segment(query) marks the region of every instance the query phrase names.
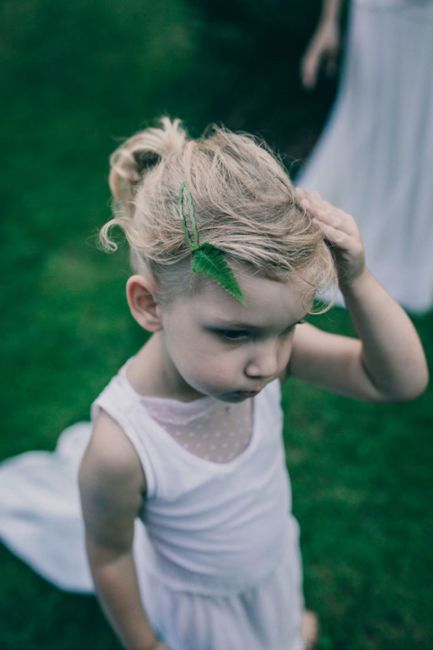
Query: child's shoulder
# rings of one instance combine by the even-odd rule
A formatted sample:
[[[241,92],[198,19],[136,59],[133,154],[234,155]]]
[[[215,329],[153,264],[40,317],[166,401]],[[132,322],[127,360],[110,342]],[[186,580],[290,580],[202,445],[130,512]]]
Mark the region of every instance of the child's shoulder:
[[[143,492],[146,485],[143,469],[136,451],[120,425],[104,409],[100,409],[94,421],[91,438],[83,459],[80,472],[81,476],[89,474],[93,481],[101,482],[101,486],[128,485],[132,490],[137,488]]]
[[[128,550],[132,544],[134,520],[141,506],[145,487],[144,477],[134,449],[119,425],[102,409],[95,421],[91,438],[80,467],[79,482],[81,504],[86,530],[86,543],[91,545],[94,552],[102,552],[104,558],[108,552],[118,554],[119,550]]]

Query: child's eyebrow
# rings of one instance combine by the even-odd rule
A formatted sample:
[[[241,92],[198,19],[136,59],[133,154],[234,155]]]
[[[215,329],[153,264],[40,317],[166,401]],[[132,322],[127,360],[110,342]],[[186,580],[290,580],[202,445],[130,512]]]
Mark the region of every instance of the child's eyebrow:
[[[248,329],[261,329],[265,326],[256,325],[248,323],[234,319],[227,319],[217,316],[209,318],[205,323],[206,326],[214,327],[223,327],[227,328],[232,327]]]
[[[214,328],[228,329],[232,328],[253,331],[260,331],[268,328],[268,325],[256,325],[239,321],[231,320],[226,320],[217,317],[211,322],[206,322],[204,326],[211,329]],[[299,319],[297,320],[287,325],[287,327],[283,330],[289,329],[298,323]]]
[[[225,328],[227,329],[232,328],[239,329],[258,330],[263,329],[263,326],[252,325],[252,324],[235,321],[228,321],[216,319],[216,320],[210,323],[206,323],[205,326],[211,328],[215,327],[216,328]]]

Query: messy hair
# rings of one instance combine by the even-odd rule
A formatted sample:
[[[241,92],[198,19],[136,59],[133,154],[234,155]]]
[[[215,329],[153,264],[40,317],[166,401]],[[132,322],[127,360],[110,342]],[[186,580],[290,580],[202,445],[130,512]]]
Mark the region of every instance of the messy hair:
[[[162,117],[158,127],[144,129],[128,139],[116,149],[110,158],[109,184],[113,195],[114,217],[103,226],[100,232],[100,241],[106,250],[115,251],[118,245],[109,237],[112,226],[121,226],[129,244],[132,266],[136,273],[150,272],[155,280],[160,301],[168,302],[193,286],[188,268],[191,252],[184,235],[178,213],[179,187],[185,180],[191,192],[201,242],[209,242],[222,251],[229,262],[245,266],[251,272],[265,278],[283,281],[295,276],[305,279],[309,291],[322,292],[337,281],[333,257],[320,229],[301,206],[294,193],[294,187],[285,169],[265,144],[249,135],[236,133],[214,125],[200,138],[190,140],[179,119]]]

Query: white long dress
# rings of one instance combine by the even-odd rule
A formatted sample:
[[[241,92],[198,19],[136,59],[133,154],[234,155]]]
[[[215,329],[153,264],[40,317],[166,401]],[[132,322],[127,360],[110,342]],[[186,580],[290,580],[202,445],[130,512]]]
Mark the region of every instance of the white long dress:
[[[146,498],[135,525],[134,554],[142,599],[153,628],[172,650],[303,650],[300,628],[303,605],[301,567],[298,544],[298,526],[291,513],[291,490],[285,466],[279,381],[271,382],[253,401],[251,436],[237,449],[230,408],[208,396],[182,408],[181,418],[190,417],[198,436],[185,430],[173,437],[150,412],[148,400],[134,391],[122,368],[93,404],[93,417],[101,407],[118,422],[134,447],[146,474]],[[93,588],[84,548],[84,532],[80,509],[77,480],[78,467],[90,434],[90,423],[80,423],[66,430],[61,437],[55,453],[31,452],[6,461],[0,465],[0,539],[39,573],[61,588],[92,593]],[[215,450],[215,460],[209,460],[209,454],[199,457],[192,447],[212,435],[208,452]],[[219,421],[213,435],[210,423]],[[227,458],[227,450],[232,447],[231,458]]]
[[[300,186],[317,190],[328,200],[352,214],[359,224],[365,242],[368,267],[394,298],[410,311],[421,312],[433,307],[433,0],[353,0],[349,22],[347,50],[339,93],[327,125],[298,179]]]

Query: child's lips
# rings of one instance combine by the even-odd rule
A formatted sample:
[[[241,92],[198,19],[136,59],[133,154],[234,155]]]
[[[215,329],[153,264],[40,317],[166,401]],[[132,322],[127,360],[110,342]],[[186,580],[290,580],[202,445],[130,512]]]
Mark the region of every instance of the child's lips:
[[[259,389],[248,391],[236,391],[236,393],[234,394],[241,395],[242,395],[246,397],[253,397],[257,395],[260,392],[261,388]]]
[[[254,397],[263,389],[264,385],[260,385],[262,386],[258,386],[253,390],[243,390],[231,391],[230,394],[231,399],[239,400],[243,400]]]

